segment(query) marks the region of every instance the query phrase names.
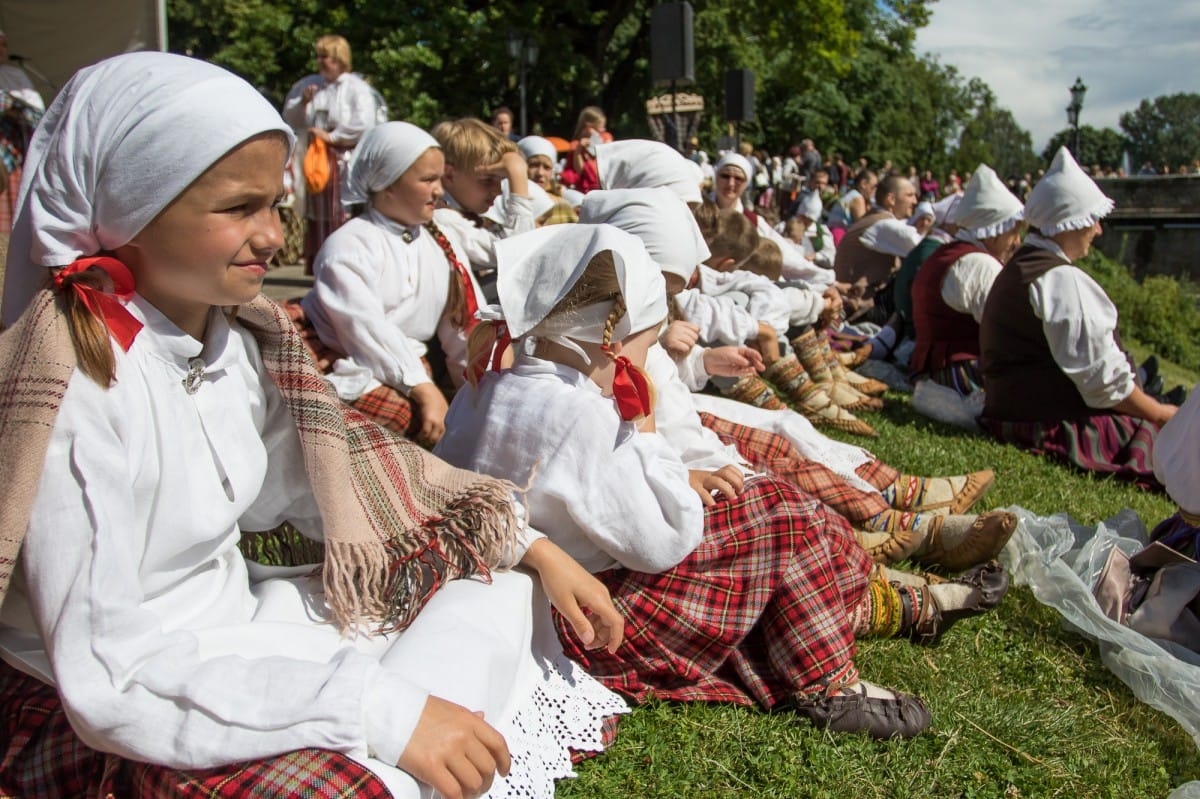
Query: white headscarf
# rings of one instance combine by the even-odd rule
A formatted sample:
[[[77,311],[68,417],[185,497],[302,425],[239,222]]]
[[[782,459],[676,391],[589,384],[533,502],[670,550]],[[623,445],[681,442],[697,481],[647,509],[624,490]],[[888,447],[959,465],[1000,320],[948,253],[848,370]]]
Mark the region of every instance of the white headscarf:
[[[936,214],[932,203],[928,201],[920,201],[917,205],[912,215],[908,221],[913,224],[923,217],[928,217],[936,221]]]
[[[1065,231],[1089,228],[1113,210],[1115,204],[1081,168],[1065,147],[1061,147],[1048,170],[1028,196],[1025,206],[1025,219],[1045,236],[1053,236]]]
[[[667,316],[665,285],[661,273],[651,261],[639,239],[612,226],[575,224],[544,227],[497,243],[497,287],[501,313],[514,340],[544,338],[563,345],[590,362],[585,352],[575,342],[602,343],[605,322],[612,308],[611,302],[603,302],[546,320],[547,316],[572,289],[593,257],[605,251],[612,251],[618,284],[626,304],[626,313],[613,328],[612,340],[617,341],[661,323]]]
[[[824,206],[819,193],[815,191],[807,192],[802,196],[800,206],[794,216],[802,216],[815,222],[820,220],[824,210]]]
[[[509,180],[506,178],[501,181],[501,192],[494,200],[492,205],[482,216],[502,226],[508,226],[509,222],[507,210],[510,194]],[[528,181],[527,186],[532,215],[534,219],[538,219],[549,211],[555,206],[557,201],[540,186],[532,181]]]
[[[737,167],[742,170],[746,177],[746,186],[749,187],[754,175],[754,169],[748,159],[738,153],[730,151],[726,153],[719,159],[714,168],[714,172],[718,175],[723,167],[728,165]]]
[[[553,144],[542,136],[531,135],[518,140],[517,145],[522,155],[527,161],[534,156],[545,156],[553,166],[558,160],[558,154]]]
[[[977,239],[989,238],[1003,234],[1015,228],[1025,216],[1022,203],[1003,183],[991,167],[980,163],[968,182],[951,220]]]
[[[698,203],[702,201],[700,186],[702,178],[695,163],[662,142],[636,139],[611,142],[599,145],[596,150],[597,168],[602,189],[621,189],[667,187],[685,202]]]
[[[410,123],[401,121],[390,121],[371,128],[361,139],[352,156],[347,189],[342,198],[344,206],[367,202],[371,194],[386,188],[400,178],[418,158],[431,148],[439,148],[439,144],[429,133]]]
[[[580,222],[587,224],[607,224],[612,225],[638,237],[658,269],[681,277],[687,282],[700,264],[712,255],[689,207],[667,188],[661,188],[594,191],[585,196],[580,212]]]
[[[942,227],[945,223],[954,221],[953,214],[961,199],[961,195],[957,193],[953,193],[932,204],[934,212],[935,226]]]
[[[32,138],[24,166],[19,205],[9,247],[3,301],[2,323],[13,324],[45,281],[45,267],[56,267],[127,244],[207,169],[248,138],[276,130],[294,144],[294,134],[271,104],[244,80],[219,67],[183,56],[156,52],[138,52],[113,57],[76,73],[50,106]]]

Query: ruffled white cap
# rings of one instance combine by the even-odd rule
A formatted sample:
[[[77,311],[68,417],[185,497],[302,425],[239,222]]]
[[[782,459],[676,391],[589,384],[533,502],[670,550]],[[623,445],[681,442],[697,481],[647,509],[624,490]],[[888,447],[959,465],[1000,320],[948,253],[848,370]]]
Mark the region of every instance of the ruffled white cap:
[[[557,151],[552,143],[544,137],[534,135],[530,135],[518,140],[517,145],[523,157],[527,160],[535,156],[546,156],[553,165],[558,159]]]
[[[940,226],[944,224],[948,221],[953,222],[954,220],[953,215],[960,201],[962,195],[955,193],[946,196],[932,204],[934,212],[935,225]]]
[[[668,189],[664,188],[593,191],[585,196],[580,212],[580,222],[587,224],[610,224],[638,237],[659,269],[689,281],[698,266],[712,255],[689,207]]]
[[[1003,183],[992,168],[985,164],[979,164],[966,186],[961,200],[950,220],[979,240],[1001,235],[1015,228],[1025,216],[1024,207],[1020,201]]]
[[[367,202],[371,194],[386,188],[398,180],[419,157],[431,148],[438,148],[439,144],[433,136],[415,125],[401,121],[390,121],[371,128],[361,139],[352,156],[347,189],[342,198],[343,204],[349,205]]]
[[[1025,219],[1045,236],[1053,236],[1065,231],[1089,228],[1113,210],[1115,202],[1101,191],[1099,187],[1080,167],[1065,147],[1061,147],[1055,157],[1050,168],[1032,190],[1025,204]]]
[[[700,183],[702,178],[695,163],[662,142],[639,139],[630,139],[601,144],[596,147],[597,168],[601,187],[605,189],[624,189],[665,187],[671,189],[683,202],[694,203],[702,202]]]
[[[497,242],[497,288],[501,310],[513,339],[533,336],[550,339],[573,348],[570,340],[594,343],[603,342],[604,324],[611,310],[611,303],[600,303],[546,320],[550,313],[572,289],[594,256],[611,250],[618,283],[626,305],[626,313],[613,328],[612,340],[617,341],[661,323],[667,316],[666,292],[663,278],[637,237],[609,225],[573,224],[548,226]]]

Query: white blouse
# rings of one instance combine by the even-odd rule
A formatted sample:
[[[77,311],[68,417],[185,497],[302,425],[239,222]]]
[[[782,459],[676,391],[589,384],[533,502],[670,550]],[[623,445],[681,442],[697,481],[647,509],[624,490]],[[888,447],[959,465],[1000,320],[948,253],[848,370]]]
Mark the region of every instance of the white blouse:
[[[34,87],[26,72],[20,67],[13,64],[0,64],[0,89],[6,91],[18,99],[40,111],[44,111],[45,107],[43,99],[40,94]]]
[[[460,211],[452,197],[445,195],[444,200],[448,207],[435,210],[435,222],[453,243],[466,254],[473,272],[497,267],[495,245],[500,239],[536,229],[535,203],[531,198],[509,193],[502,196],[499,206],[495,205],[487,212],[491,220],[504,219],[500,225],[478,225]]]
[[[700,264],[700,291],[712,296],[732,296],[757,321],[767,323],[782,335],[789,326],[790,308],[779,286],[760,274],[738,269],[722,272]]]
[[[324,343],[347,356],[329,377],[343,400],[351,401],[384,383],[407,394],[416,386],[431,381],[421,359],[428,351],[426,343],[436,336],[443,349],[450,374],[456,385],[461,384],[466,361],[466,333],[452,322],[445,309],[451,280],[460,280],[431,234],[424,227],[403,227],[372,208],[332,233],[314,259],[314,286],[301,302],[307,317]],[[465,252],[448,237],[462,265],[467,265]],[[467,269],[479,304],[484,304],[483,293]]]
[[[283,117],[295,129],[320,128],[329,132],[334,145],[353,148],[365,132],[376,124],[377,103],[370,87],[358,74],[344,73],[332,82],[327,82],[317,74],[297,82],[284,102]],[[303,98],[303,87],[314,84],[319,88],[307,104]]]
[[[1030,303],[1037,318],[1042,320],[1044,333],[1054,360],[1066,376],[1073,382],[1088,406],[1100,409],[1110,408],[1126,399],[1136,386],[1135,375],[1126,355],[1117,344],[1115,337],[1118,313],[1105,291],[1084,271],[1072,265],[1065,265],[1050,270],[1030,284]],[[1065,253],[1052,240],[1030,233],[1025,243],[1048,250],[1067,260]]]
[[[202,768],[313,747],[345,752],[381,776],[397,796],[418,796],[419,784],[395,767],[431,693],[484,713],[513,743],[515,710],[550,684],[532,646],[535,583],[519,572],[496,574],[492,585],[462,579],[443,586],[404,635],[342,637],[330,621],[312,565],[287,570],[246,563],[236,546],[243,530],[269,529],[285,519],[318,538],[322,529],[295,427],[250,335],[214,310],[205,343],[185,334],[136,295],[129,307],[145,324],[127,353],[117,351],[117,382],[107,390],[76,370],[57,416],[17,573],[0,617],[0,658],[58,687],[75,732],[93,749],[179,768]],[[203,361],[203,376],[194,394],[186,393],[183,380],[197,358]]]
[[[981,321],[984,307],[993,282],[1004,267],[999,261],[987,252],[973,251],[964,255],[951,266],[943,279],[940,295],[945,303],[955,310],[972,316],[977,323]],[[969,235],[960,231],[957,238],[977,245],[979,242]]]
[[[759,323],[751,314],[728,297],[713,296],[696,287],[679,292],[674,298],[684,319],[700,327],[699,340],[707,344],[718,345],[742,345],[759,334]]]
[[[699,545],[705,525],[701,501],[688,482],[687,468],[661,435],[638,431],[635,423],[621,421],[612,398],[603,396],[598,386],[580,371],[522,353],[509,371],[486,373],[476,388],[466,384],[455,396],[446,419],[447,432],[434,451],[451,463],[529,486],[524,496],[530,521],[592,573],[619,566],[655,574],[678,564]]]

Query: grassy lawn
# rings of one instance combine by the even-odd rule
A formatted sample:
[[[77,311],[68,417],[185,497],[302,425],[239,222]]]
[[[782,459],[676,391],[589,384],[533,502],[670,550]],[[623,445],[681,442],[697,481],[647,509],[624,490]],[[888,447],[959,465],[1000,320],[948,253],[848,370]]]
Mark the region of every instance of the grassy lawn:
[[[1013,589],[996,613],[959,623],[937,648],[921,648],[905,642],[866,642],[859,646],[858,664],[865,678],[920,694],[930,703],[934,717],[932,732],[908,742],[876,743],[863,736],[832,736],[788,715],[721,706],[653,704],[636,709],[622,724],[617,741],[607,753],[578,767],[580,778],[559,783],[558,797],[826,797],[840,799],[931,797],[1164,797],[1181,782],[1200,778],[1200,757],[1192,740],[1172,719],[1138,702],[1121,682],[1105,669],[1093,644],[1063,629],[1055,612],[1038,604],[1026,589]],[[932,422],[912,412],[906,395],[891,393],[886,411],[864,415],[882,434],[868,447],[884,461],[915,474],[952,474],[990,466],[998,473],[997,485],[985,501],[991,507],[1020,505],[1042,515],[1063,511],[1090,525],[1132,506],[1149,527],[1175,510],[1167,497],[1078,473],[991,440]],[[1167,379],[1193,386],[1197,375],[1164,364]]]

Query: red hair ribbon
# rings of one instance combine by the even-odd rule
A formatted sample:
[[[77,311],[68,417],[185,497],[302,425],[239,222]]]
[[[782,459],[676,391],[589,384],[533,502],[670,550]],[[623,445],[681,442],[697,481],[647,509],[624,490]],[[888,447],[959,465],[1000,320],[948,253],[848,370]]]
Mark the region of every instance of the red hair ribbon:
[[[503,354],[513,342],[506,324],[503,320],[489,322],[491,330],[491,341],[486,351],[480,352],[467,366],[466,371],[472,385],[477,385],[487,370],[490,354],[490,369],[497,372],[501,370]]]
[[[73,282],[70,286],[87,309],[95,316],[104,321],[110,333],[126,352],[143,326],[126,308],[120,300],[129,300],[135,289],[133,277],[127,266],[113,257],[98,256],[79,259],[58,271],[53,278],[54,290],[59,293],[63,292],[65,280],[68,276],[96,267],[109,275],[114,288],[110,294],[79,282]]]
[[[652,393],[645,373],[632,364],[626,356],[620,356],[614,359],[615,370],[613,380],[613,396],[622,419],[626,421],[635,421],[649,415],[653,408]]]

